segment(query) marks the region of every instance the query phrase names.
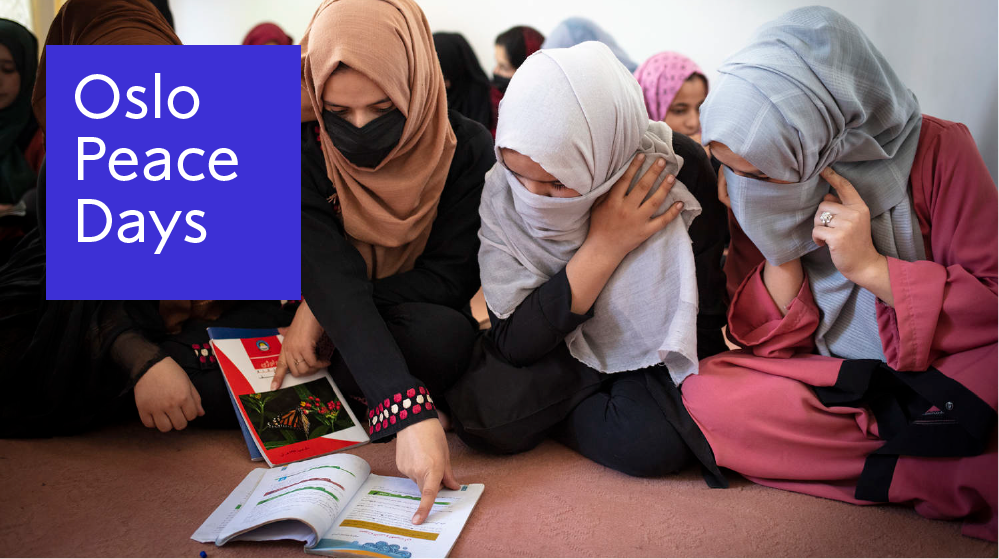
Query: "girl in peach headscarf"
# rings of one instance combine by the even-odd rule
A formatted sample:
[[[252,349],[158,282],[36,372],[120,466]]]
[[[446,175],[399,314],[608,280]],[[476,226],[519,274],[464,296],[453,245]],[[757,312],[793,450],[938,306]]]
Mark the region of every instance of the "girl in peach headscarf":
[[[485,173],[494,163],[490,135],[482,126],[448,109],[445,87],[428,22],[413,0],[325,0],[318,8],[302,40],[303,113],[319,120],[303,123],[302,224],[303,303],[287,333],[274,382],[279,387],[286,372],[302,376],[325,366],[367,419],[369,434],[378,441],[398,434],[398,468],[416,481],[426,493],[413,522],[425,520],[440,483],[456,488],[438,409],[439,397],[465,369],[476,329],[467,305],[478,287],[478,204]]]

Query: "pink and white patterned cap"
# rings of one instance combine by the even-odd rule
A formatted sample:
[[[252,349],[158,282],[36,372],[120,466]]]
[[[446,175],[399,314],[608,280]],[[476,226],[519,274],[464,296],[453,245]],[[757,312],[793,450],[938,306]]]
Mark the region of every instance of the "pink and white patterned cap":
[[[686,80],[693,74],[706,75],[694,61],[683,55],[675,52],[663,52],[654,55],[644,62],[633,74],[641,86],[646,106],[650,119],[660,121],[664,119],[675,96]]]

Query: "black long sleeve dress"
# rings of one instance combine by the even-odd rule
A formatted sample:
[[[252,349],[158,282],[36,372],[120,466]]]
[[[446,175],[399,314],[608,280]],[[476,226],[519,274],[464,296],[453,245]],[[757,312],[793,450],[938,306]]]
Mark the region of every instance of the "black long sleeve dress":
[[[191,426],[235,428],[238,424],[219,368],[209,350],[206,327],[273,328],[289,324],[294,311],[276,301],[226,301],[224,311],[212,321],[189,319],[170,332],[159,314],[159,301],[99,301],[45,300],[45,196],[46,176],[44,163],[39,176],[36,199],[38,223],[16,246],[8,262],[0,267],[0,377],[10,396],[0,406],[0,437],[30,437],[72,434],[125,418],[137,419],[132,389],[145,373],[162,359],[173,358],[185,371],[201,397],[206,414],[192,421]]]
[[[387,438],[408,425],[435,416],[439,396],[465,371],[477,327],[469,312],[469,301],[480,285],[477,260],[479,219],[478,210],[485,174],[495,162],[491,136],[483,126],[450,110],[448,118],[457,138],[457,145],[426,246],[411,270],[380,279],[369,280],[364,260],[346,237],[338,214],[334,188],[328,177],[315,122],[303,124],[302,183],[302,260],[303,295],[335,348],[330,369],[334,379],[347,396],[355,409],[368,419],[370,436],[375,440]]]

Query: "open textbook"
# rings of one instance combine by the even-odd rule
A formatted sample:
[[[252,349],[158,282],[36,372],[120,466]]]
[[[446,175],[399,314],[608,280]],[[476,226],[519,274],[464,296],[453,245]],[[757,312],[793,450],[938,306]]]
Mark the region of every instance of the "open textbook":
[[[369,442],[367,431],[360,423],[325,369],[304,377],[285,376],[282,386],[276,390],[269,390],[284,339],[276,329],[262,329],[208,328],[213,350],[230,393],[252,459],[262,458],[271,466],[284,464],[350,448]]]
[[[408,558],[413,557],[444,557],[449,553],[484,489],[482,484],[463,485],[460,490],[441,490],[424,524],[412,525],[411,519],[421,501],[417,485],[409,479],[371,475],[369,463],[348,453],[318,457],[273,469],[257,468],[248,475],[191,537],[196,541],[219,545],[240,540],[258,541],[292,539],[305,542],[305,552],[322,555]]]

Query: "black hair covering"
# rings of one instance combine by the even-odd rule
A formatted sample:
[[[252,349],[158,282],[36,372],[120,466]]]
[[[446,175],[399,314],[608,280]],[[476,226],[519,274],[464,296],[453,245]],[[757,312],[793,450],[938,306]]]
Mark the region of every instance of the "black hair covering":
[[[174,22],[169,4],[169,0],[149,0],[153,5],[163,16],[167,21],[172,29],[174,27]]]
[[[491,126],[492,114],[490,99],[490,83],[467,40],[459,33],[438,32],[433,35],[435,46],[443,75],[450,84],[447,90],[448,107],[463,115],[479,122],[487,128]]]
[[[10,51],[17,71],[20,75],[20,88],[16,98],[6,107],[0,110],[0,204],[16,204],[24,193],[34,187],[37,177],[25,157],[24,153],[39,127],[31,109],[31,98],[36,76],[38,47],[36,38],[30,31],[15,21],[0,18],[0,43]]]
[[[529,26],[515,26],[505,31],[496,37],[495,45],[496,44],[504,47],[509,61],[515,70],[519,68],[530,54],[540,49],[541,45],[544,41],[544,36],[537,30]]]

